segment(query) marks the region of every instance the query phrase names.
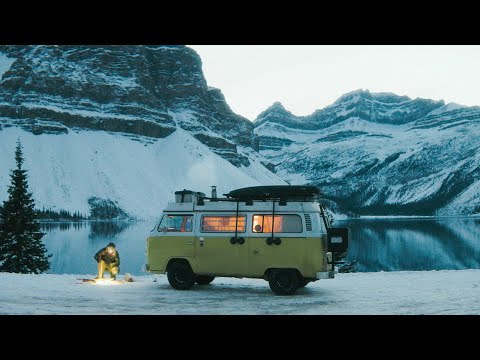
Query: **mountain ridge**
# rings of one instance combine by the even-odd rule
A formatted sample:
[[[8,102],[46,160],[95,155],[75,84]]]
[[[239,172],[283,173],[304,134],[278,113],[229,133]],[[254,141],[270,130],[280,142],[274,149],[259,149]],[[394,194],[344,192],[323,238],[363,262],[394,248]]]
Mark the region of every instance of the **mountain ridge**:
[[[362,90],[356,90],[342,96],[332,104],[307,116],[295,116],[278,103],[261,113],[254,123],[259,142],[260,153],[272,162],[278,175],[291,184],[310,184],[320,186],[326,196],[339,211],[353,214],[370,215],[467,215],[480,213],[480,154],[478,142],[480,117],[480,106],[468,107],[457,104],[418,98],[414,99],[389,93],[372,93]]]
[[[201,59],[195,51],[185,46],[89,46],[85,45],[65,46],[0,46],[0,169],[12,169],[14,142],[20,137],[24,146],[31,186],[38,208],[86,213],[92,212],[91,203],[113,204],[133,218],[150,218],[158,215],[175,190],[186,188],[208,192],[210,185],[217,185],[221,191],[227,192],[238,187],[257,185],[267,182],[283,184],[282,180],[268,170],[269,162],[258,154],[258,142],[251,122],[231,110],[220,90],[209,86],[203,74]],[[9,182],[8,171],[1,171],[0,176],[0,200],[7,199],[6,189]]]
[[[224,192],[240,187],[265,184],[308,184],[320,186],[328,203],[338,211],[358,215],[467,215],[480,213],[480,127],[480,108],[385,93],[373,93],[361,89],[342,95],[334,103],[307,116],[296,116],[278,102],[264,111],[252,122],[232,111],[220,90],[209,86],[203,74],[201,60],[194,50],[184,46],[0,46],[0,169],[11,169],[14,143],[18,137],[25,139],[25,155],[31,157],[32,187],[39,207],[88,212],[88,199],[94,198],[101,202],[116,204],[132,217],[152,217],[176,188],[190,188],[207,192],[210,185],[225,186]],[[4,170],[0,175],[0,199],[5,199],[8,174]]]

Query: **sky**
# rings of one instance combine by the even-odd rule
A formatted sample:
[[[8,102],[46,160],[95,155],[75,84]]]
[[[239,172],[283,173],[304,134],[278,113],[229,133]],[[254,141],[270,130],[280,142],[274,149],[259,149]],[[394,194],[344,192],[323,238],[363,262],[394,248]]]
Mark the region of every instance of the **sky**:
[[[428,46],[422,45],[402,46],[398,45],[384,46],[284,45],[189,45],[202,57],[203,69],[208,85],[221,89],[228,103],[234,112],[252,120],[276,101],[280,102],[295,115],[308,115],[331,104],[342,95],[351,91],[362,89],[372,92],[390,92],[415,98],[419,97],[471,106],[480,104],[480,46]]]

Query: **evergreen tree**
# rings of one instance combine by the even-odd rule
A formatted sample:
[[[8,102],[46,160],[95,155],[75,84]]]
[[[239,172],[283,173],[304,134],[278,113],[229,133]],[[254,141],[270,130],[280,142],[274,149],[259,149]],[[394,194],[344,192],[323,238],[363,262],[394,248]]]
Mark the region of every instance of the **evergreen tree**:
[[[50,267],[48,258],[52,255],[47,256],[45,246],[42,241],[44,234],[41,230],[39,222],[37,221],[32,194],[28,192],[27,175],[27,171],[22,168],[23,160],[22,146],[18,139],[15,154],[17,168],[11,172],[11,184],[8,189],[9,198],[4,202],[0,212],[0,271],[18,273],[33,273],[37,274],[47,271]]]

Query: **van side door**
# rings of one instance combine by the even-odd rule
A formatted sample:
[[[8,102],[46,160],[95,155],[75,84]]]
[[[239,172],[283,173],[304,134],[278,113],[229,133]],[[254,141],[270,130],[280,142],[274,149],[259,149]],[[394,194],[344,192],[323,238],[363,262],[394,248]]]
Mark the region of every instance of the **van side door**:
[[[204,214],[198,214],[197,220],[198,224],[195,242],[195,273],[200,274],[222,276],[244,276],[248,265],[248,249],[245,236],[246,220],[246,214],[239,213],[238,219],[236,219],[236,214],[222,213],[206,213]],[[237,236],[235,239],[235,227],[237,227]]]
[[[249,276],[256,277],[262,277],[267,269],[272,268],[294,268],[300,271],[305,267],[307,259],[305,248],[305,230],[303,224],[303,218],[298,214],[287,214],[277,213],[273,219],[271,213],[254,213],[252,216],[251,234],[248,240],[249,248]],[[272,236],[272,219],[273,221],[273,239]]]

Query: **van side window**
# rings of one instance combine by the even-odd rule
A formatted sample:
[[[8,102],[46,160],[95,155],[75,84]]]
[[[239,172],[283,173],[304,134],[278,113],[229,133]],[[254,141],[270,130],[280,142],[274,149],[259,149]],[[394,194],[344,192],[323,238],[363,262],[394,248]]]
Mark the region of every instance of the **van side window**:
[[[236,216],[202,216],[201,227],[201,232],[235,232]],[[245,232],[246,216],[238,216],[237,231],[239,232]]]
[[[193,216],[191,215],[164,215],[157,229],[160,232],[192,232],[193,228],[192,224]]]
[[[299,215],[275,215],[274,222],[274,233],[303,233],[302,219]],[[272,233],[272,215],[253,215],[252,230],[255,233]]]

